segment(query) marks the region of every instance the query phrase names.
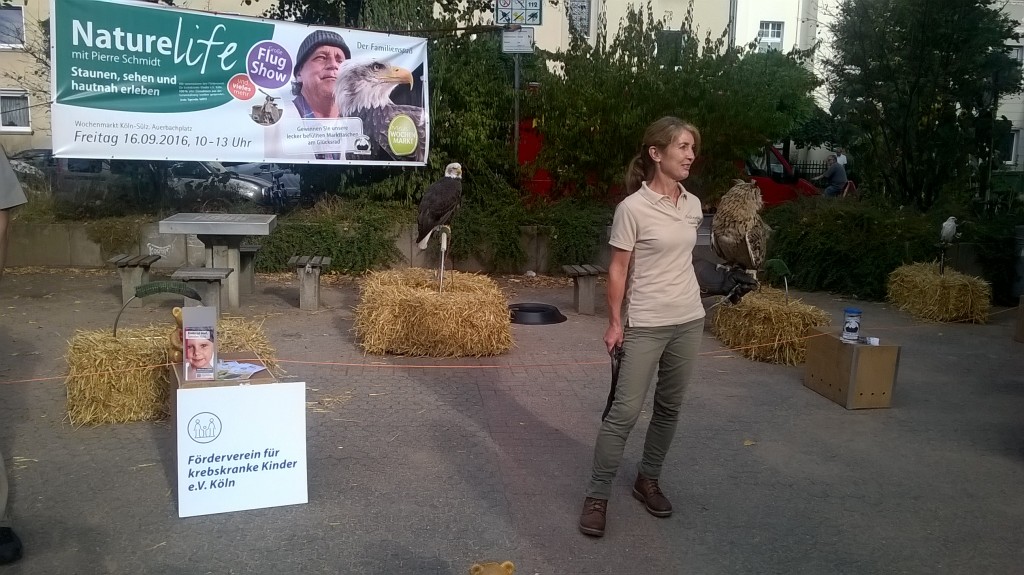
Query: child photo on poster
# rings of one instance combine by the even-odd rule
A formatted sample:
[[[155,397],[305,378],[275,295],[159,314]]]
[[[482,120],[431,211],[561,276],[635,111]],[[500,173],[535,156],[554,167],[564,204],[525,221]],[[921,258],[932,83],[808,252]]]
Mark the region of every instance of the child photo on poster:
[[[216,354],[215,329],[211,326],[204,327],[187,327],[183,330],[184,338],[183,346],[185,351],[184,361],[185,365],[186,380],[215,380]]]

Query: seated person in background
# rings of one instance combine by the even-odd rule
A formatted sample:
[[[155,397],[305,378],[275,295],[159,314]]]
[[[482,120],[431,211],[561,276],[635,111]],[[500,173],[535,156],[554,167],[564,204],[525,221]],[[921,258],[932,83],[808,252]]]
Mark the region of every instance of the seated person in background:
[[[826,162],[828,167],[824,173],[812,179],[815,181],[827,181],[824,193],[825,197],[835,197],[839,196],[846,185],[848,180],[844,166],[837,162],[837,156],[834,154],[830,154]]]

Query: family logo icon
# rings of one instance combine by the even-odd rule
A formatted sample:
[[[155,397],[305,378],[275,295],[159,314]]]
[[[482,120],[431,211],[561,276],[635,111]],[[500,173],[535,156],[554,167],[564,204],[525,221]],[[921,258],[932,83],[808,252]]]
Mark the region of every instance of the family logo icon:
[[[222,426],[220,418],[215,414],[208,412],[201,412],[192,417],[188,424],[188,433],[191,439],[198,443],[210,443],[218,438],[222,430]]]

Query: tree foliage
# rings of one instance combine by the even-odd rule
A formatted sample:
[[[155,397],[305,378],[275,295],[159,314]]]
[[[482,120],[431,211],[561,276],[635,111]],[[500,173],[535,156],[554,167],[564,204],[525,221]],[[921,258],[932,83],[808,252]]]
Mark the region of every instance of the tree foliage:
[[[934,204],[944,186],[968,175],[972,156],[988,167],[993,153],[993,131],[998,129],[993,113],[1000,97],[1021,91],[1020,64],[1009,55],[1008,41],[1019,41],[1014,22],[998,10],[995,0],[846,0],[839,5],[834,28],[833,57],[827,63],[827,83],[837,98],[832,110],[841,121],[857,128],[861,135],[854,148],[860,174],[871,187],[900,203],[927,209]]]
[[[818,83],[803,62],[808,53],[757,53],[752,46],[727,48],[724,37],[714,38],[708,33],[702,39],[692,20],[692,5],[680,30],[666,30],[648,6],[629,10],[619,31],[612,38],[607,31],[607,22],[601,21],[593,44],[575,35],[566,51],[547,55],[556,66],[554,71],[544,74],[533,108],[545,141],[540,163],[554,172],[564,185],[587,182],[603,193],[620,182],[626,165],[638,151],[643,131],[652,120],[664,115],[677,115],[695,124],[702,131],[702,152],[694,184],[702,188],[705,201],[726,188],[729,181],[739,174],[734,162],[773,140],[781,139],[814,110],[811,92]]]

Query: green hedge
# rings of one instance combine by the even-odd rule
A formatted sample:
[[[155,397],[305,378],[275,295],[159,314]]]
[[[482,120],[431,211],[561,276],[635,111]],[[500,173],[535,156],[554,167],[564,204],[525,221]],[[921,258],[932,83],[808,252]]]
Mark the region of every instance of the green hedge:
[[[360,274],[370,270],[385,268],[402,260],[402,255],[396,246],[402,222],[406,219],[404,211],[382,204],[362,201],[346,202],[333,198],[319,204],[313,209],[300,211],[287,219],[283,219],[269,236],[250,239],[263,245],[256,259],[257,270],[265,272],[288,271],[287,260],[294,255],[318,255],[331,257],[333,261],[328,271],[346,274]]]
[[[888,274],[904,263],[938,260],[940,253],[936,245],[939,227],[924,216],[912,210],[900,210],[864,202],[840,201],[824,198],[811,198],[769,209],[763,216],[774,230],[769,245],[769,258],[781,258],[791,271],[790,284],[803,290],[835,292],[869,300],[885,299]]]

